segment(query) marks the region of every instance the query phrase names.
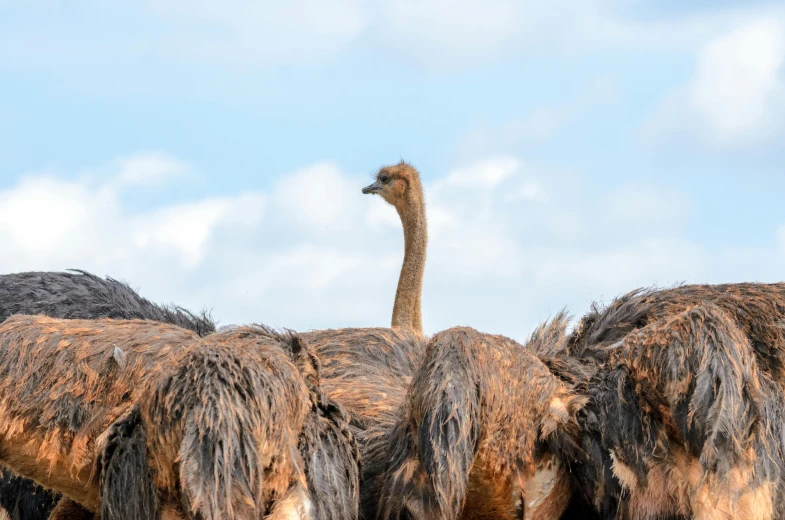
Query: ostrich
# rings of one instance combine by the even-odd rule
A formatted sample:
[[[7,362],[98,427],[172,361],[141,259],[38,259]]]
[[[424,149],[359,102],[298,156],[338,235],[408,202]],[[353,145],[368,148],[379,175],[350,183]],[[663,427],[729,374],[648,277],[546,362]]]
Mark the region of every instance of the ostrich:
[[[389,432],[396,418],[396,411],[404,399],[409,383],[425,349],[426,342],[422,332],[421,295],[427,245],[427,227],[424,198],[419,173],[411,164],[401,163],[380,168],[373,183],[361,191],[366,194],[378,195],[396,208],[403,225],[405,249],[392,315],[391,328],[353,328],[305,332],[300,335],[322,361],[322,389],[332,399],[341,405],[349,415],[352,427],[359,441],[364,469],[375,444],[381,442]],[[374,511],[364,513],[365,517],[374,518]],[[364,470],[362,489],[366,488]]]
[[[197,516],[206,520],[223,518],[320,519],[357,517],[359,455],[342,410],[320,392],[318,360],[296,335],[276,333],[263,327],[242,327],[200,339],[196,334],[176,326],[140,320],[56,320],[45,316],[12,316],[0,326],[0,431],[4,442],[0,460],[18,474],[37,480],[105,519],[149,518],[178,519]]]
[[[196,315],[178,306],[166,306],[155,304],[144,298],[126,284],[110,278],[104,279],[80,270],[68,272],[34,272],[0,275],[0,322],[14,314],[44,315],[55,318],[66,318],[93,319],[104,318],[127,319],[143,319],[172,324],[191,330],[202,336],[215,332],[215,325],[207,313]]]
[[[668,516],[689,516],[700,519],[745,518],[765,520],[785,518],[785,381],[783,371],[785,356],[785,284],[688,285],[666,290],[637,290],[619,298],[604,309],[597,306],[585,316],[572,336],[565,353],[593,371],[583,384],[590,401],[578,417],[583,427],[582,448],[589,457],[571,463],[577,487],[606,518],[660,518]]]
[[[534,352],[549,342],[564,343],[567,318],[560,314],[555,320],[539,327],[525,347],[505,337],[480,333],[462,326],[438,333],[431,340],[389,437],[373,447],[380,452],[368,459],[368,490],[363,493],[365,511],[377,511],[380,519],[442,519],[449,520],[556,519],[565,511],[571,496],[571,483],[564,465],[556,455],[577,449],[574,442],[578,429],[575,417],[586,400],[552,372]]]
[[[422,404],[435,395],[433,385],[440,385],[442,373],[429,371],[439,359],[440,354],[454,348],[469,356],[475,347],[481,352],[486,345],[514,360],[522,350],[521,346],[503,338],[480,335],[472,331],[447,331],[433,338],[426,354],[426,338],[422,335],[420,299],[427,241],[424,199],[418,172],[406,163],[380,169],[374,183],[362,191],[380,195],[396,208],[403,224],[406,245],[405,255],[393,312],[392,329],[350,329],[314,332],[304,335],[324,361],[324,389],[333,398],[344,405],[349,412],[361,443],[363,466],[361,511],[363,518],[396,517],[395,508],[404,506],[400,487],[383,488],[383,476],[389,456],[409,446],[405,431],[413,419],[399,411],[411,406],[421,411],[426,409],[412,404],[420,395]],[[540,501],[540,512],[563,509],[565,504],[556,499],[565,479],[554,458],[549,470],[535,471],[536,478],[532,482],[541,481],[546,473],[558,476],[559,485],[548,485],[539,490],[532,484],[527,488],[531,499]],[[552,376],[542,375],[555,395],[563,395],[570,408],[556,423],[543,417],[541,421],[559,425],[542,437],[553,443],[566,437],[560,433],[569,429],[570,418],[582,401]],[[479,385],[487,372],[494,373],[492,360],[485,357],[488,367],[478,364],[472,380]],[[548,456],[542,449],[536,457],[530,454],[529,462],[546,468]],[[449,408],[459,403],[432,403],[447,416],[459,410]],[[417,516],[415,506],[412,518],[430,518],[436,509],[421,508],[422,516]],[[460,370],[459,362],[448,355],[446,368]],[[527,355],[519,367],[541,366]],[[527,416],[537,416],[543,409],[534,407],[522,413]],[[564,320],[560,319],[557,324],[542,331],[561,330]],[[471,497],[478,504],[485,500],[474,490]],[[531,477],[532,467],[528,467],[518,476]],[[449,468],[458,461],[441,459]],[[444,466],[431,468],[442,472]],[[527,391],[536,392],[534,386]]]
[[[500,353],[510,345],[495,337],[483,337],[458,329],[445,340],[434,336],[390,440],[382,449],[391,452],[390,464],[369,469],[372,492],[363,494],[378,501],[383,518],[555,518],[561,505],[557,499],[577,490],[602,518],[632,519],[679,518],[715,519],[748,518],[762,520],[785,518],[785,385],[782,372],[785,343],[785,284],[739,284],[714,286],[686,286],[660,291],[637,291],[621,297],[606,308],[594,307],[571,335],[564,334],[563,316],[538,331],[523,349],[528,355]],[[553,430],[541,426],[559,406],[550,406],[543,415],[543,404],[527,390],[552,380],[563,381],[570,399],[564,407],[563,421]],[[534,500],[522,499],[523,511],[513,509],[516,493],[527,497],[530,481],[538,488],[545,480],[536,476],[555,476]],[[535,355],[551,374],[525,366],[529,355]],[[552,467],[537,471],[544,454]],[[559,468],[567,468],[573,483],[565,481]],[[553,395],[544,387],[535,396]],[[526,481],[520,475],[535,475]]]
[[[126,284],[110,278],[104,279],[83,271],[66,272],[34,272],[0,275],[0,323],[13,314],[40,314],[56,318],[76,318],[89,319],[106,318],[129,319],[145,319],[174,324],[197,333],[201,336],[214,332],[215,326],[207,314],[196,315],[180,307],[157,305],[140,296]],[[13,520],[45,520],[59,498],[57,494],[38,486],[31,480],[16,476],[4,469],[0,478],[0,505]],[[77,518],[76,504],[62,504],[63,508],[72,508],[68,518]]]

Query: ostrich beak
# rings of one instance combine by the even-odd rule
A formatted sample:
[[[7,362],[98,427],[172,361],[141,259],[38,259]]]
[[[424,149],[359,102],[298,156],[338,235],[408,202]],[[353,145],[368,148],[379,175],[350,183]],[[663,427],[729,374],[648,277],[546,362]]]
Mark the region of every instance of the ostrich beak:
[[[363,194],[373,194],[377,193],[382,190],[382,185],[377,181],[372,184],[363,188],[362,191]]]

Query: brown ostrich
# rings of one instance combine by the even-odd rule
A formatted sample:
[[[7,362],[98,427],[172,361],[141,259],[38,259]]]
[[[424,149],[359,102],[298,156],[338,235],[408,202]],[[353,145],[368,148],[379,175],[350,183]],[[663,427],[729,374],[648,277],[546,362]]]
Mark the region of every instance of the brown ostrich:
[[[159,305],[142,297],[125,283],[109,278],[101,278],[83,271],[65,272],[30,272],[0,275],[0,323],[14,314],[40,314],[55,318],[84,319],[110,318],[121,319],[144,319],[173,324],[193,331],[202,336],[215,331],[215,327],[208,314],[196,315],[180,307]],[[12,520],[43,520],[49,517],[51,511],[60,496],[37,485],[33,481],[19,477],[4,469],[0,478],[0,504],[9,514]],[[69,508],[68,518],[79,518],[74,508],[79,506],[63,504]]]
[[[394,305],[391,328],[352,328],[304,332],[299,335],[312,347],[322,361],[322,387],[329,396],[343,405],[350,414],[354,425],[363,431],[380,421],[391,419],[403,397],[412,374],[418,364],[425,346],[422,330],[420,303],[427,244],[425,208],[421,182],[417,170],[409,164],[403,162],[380,169],[373,184],[363,189],[363,193],[379,195],[396,208],[403,224],[405,251]]]
[[[422,392],[426,394],[427,382],[437,383],[440,376],[429,373],[426,368],[421,368],[417,380],[421,383],[410,386],[413,376],[422,363],[426,345],[421,326],[421,296],[427,241],[425,208],[422,187],[417,170],[405,163],[380,169],[373,184],[362,191],[380,195],[397,209],[404,228],[405,256],[396,296],[391,329],[348,329],[320,331],[303,334],[304,339],[311,344],[324,362],[323,389],[347,409],[360,442],[363,463],[361,516],[370,519],[383,515],[378,506],[397,507],[404,502],[399,494],[388,495],[389,504],[379,496],[381,477],[391,452],[401,448],[397,443],[401,438],[406,418],[402,418],[400,409]],[[548,498],[558,496],[548,484],[538,492],[531,484],[528,490],[530,499],[549,504],[538,509],[543,511],[564,506]],[[459,346],[484,344],[483,340],[463,342],[444,332],[443,340],[436,351],[447,350],[451,340],[459,341]],[[557,434],[570,423],[565,416],[555,432],[547,436],[552,442],[565,436]],[[499,346],[500,351],[511,352],[512,341]],[[535,466],[548,457],[544,452],[539,454]],[[495,344],[503,340],[489,336],[488,344]],[[478,504],[484,499],[472,494],[472,499]],[[484,372],[494,373],[492,368],[482,368]],[[389,517],[396,516],[388,510],[385,514]],[[561,384],[553,380],[554,389]],[[576,407],[580,401],[572,401]]]
[[[43,317],[13,316],[0,325],[0,414],[1,462],[11,469],[67,496],[53,516],[67,514],[74,502],[106,519],[193,518],[299,519],[356,518],[358,453],[342,411],[320,393],[317,358],[294,335],[281,335],[260,327],[243,327],[199,339],[194,333],[175,326],[139,320],[57,320]]]
[[[322,361],[322,389],[332,399],[344,407],[350,418],[352,427],[359,441],[363,464],[362,490],[366,488],[365,479],[370,456],[379,452],[374,447],[386,438],[395,422],[397,409],[403,401],[413,373],[418,366],[426,345],[422,330],[421,295],[427,245],[427,225],[423,191],[418,171],[412,165],[403,162],[379,169],[374,183],[361,190],[367,194],[376,194],[395,207],[402,221],[405,241],[404,256],[392,316],[392,328],[364,328],[312,331],[300,334],[304,341],[311,346]],[[375,518],[375,510],[363,510],[364,518]]]
[[[574,448],[572,441],[578,429],[575,416],[585,400],[555,375],[535,354],[539,344],[565,341],[566,317],[560,317],[538,329],[525,347],[505,337],[483,334],[469,328],[455,328],[436,334],[431,341],[389,438],[374,445],[380,453],[369,461],[367,500],[375,500],[379,519],[503,520],[502,519],[558,519],[570,500],[571,480],[556,452],[564,453]]]
[[[580,323],[564,352],[594,372],[582,385],[590,399],[579,419],[583,427],[582,447],[588,458],[572,464],[577,486],[606,518],[657,518],[683,516],[704,519],[750,518],[764,520],[785,518],[785,388],[783,368],[785,357],[785,284],[688,285],[667,290],[633,291],[604,308],[595,307]]]
[[[637,291],[624,296],[606,308],[594,308],[571,335],[565,335],[563,317],[540,329],[524,348],[500,339],[459,329],[435,336],[415,377],[399,421],[387,445],[380,448],[393,456],[386,467],[370,469],[371,497],[378,499],[382,518],[555,518],[572,488],[587,499],[601,517],[611,519],[699,518],[747,518],[764,520],[785,518],[785,385],[781,370],[785,343],[785,284],[741,284],[716,286],[686,286],[664,291]],[[560,384],[570,398],[555,429],[542,429],[559,406],[543,406]],[[569,470],[572,485],[557,472],[544,488],[540,459]],[[528,495],[532,481],[536,490],[532,500],[522,498],[522,509],[515,509],[515,499]]]
[[[400,437],[396,436],[401,424],[400,408],[406,401],[407,391],[417,395],[427,387],[425,381],[437,382],[439,377],[420,369],[418,379],[421,383],[410,388],[411,378],[423,361],[426,344],[422,331],[421,308],[421,295],[427,243],[427,227],[423,194],[418,172],[412,166],[402,163],[380,169],[373,184],[362,192],[378,194],[395,207],[402,221],[406,248],[393,313],[392,328],[350,329],[315,331],[302,335],[324,362],[322,387],[327,394],[346,408],[360,443],[363,463],[361,512],[363,518],[376,518],[383,514],[379,509],[379,476]],[[553,490],[562,488],[544,481],[543,475],[558,475],[561,483],[567,480],[552,462],[551,468],[537,472],[533,481],[542,482],[542,490],[531,483],[527,489],[530,499],[542,504],[540,511],[563,508],[562,502],[553,498],[559,495]],[[560,417],[556,433],[542,434],[553,442],[558,438],[565,438],[558,433],[570,423],[567,417]],[[447,349],[453,340],[459,342],[459,348],[466,345],[448,332],[441,335],[440,349]],[[537,455],[534,465],[547,466],[545,452]],[[504,352],[516,351],[509,340],[498,348]],[[571,414],[579,403],[566,395],[565,400],[571,403]],[[553,387],[565,391],[561,383],[551,376]],[[485,498],[473,493],[472,500],[479,505]],[[390,502],[401,503],[400,495],[393,493]],[[503,339],[488,336],[488,344],[495,344]],[[473,340],[468,342],[473,348],[484,342]],[[519,475],[531,476],[527,467]],[[527,412],[536,415],[541,408]],[[491,486],[484,486],[487,493]]]
[[[149,430],[148,447],[159,495],[163,488],[171,498],[190,504],[190,514],[206,519],[266,517],[272,520],[307,519],[320,520],[357,518],[359,486],[359,453],[343,413],[320,389],[319,361],[295,334],[280,335],[261,327],[242,327],[231,331],[210,336],[188,351],[180,362],[162,378],[155,381],[141,405],[141,415]]]

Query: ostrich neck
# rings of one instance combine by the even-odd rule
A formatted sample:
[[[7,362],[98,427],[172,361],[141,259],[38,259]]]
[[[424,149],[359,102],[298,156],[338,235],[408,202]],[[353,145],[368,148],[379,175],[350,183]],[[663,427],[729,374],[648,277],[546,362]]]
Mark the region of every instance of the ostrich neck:
[[[421,196],[411,198],[405,205],[397,209],[403,225],[405,249],[403,262],[400,274],[392,316],[392,328],[407,328],[422,335],[422,324],[420,304],[427,246],[427,226],[424,203]]]

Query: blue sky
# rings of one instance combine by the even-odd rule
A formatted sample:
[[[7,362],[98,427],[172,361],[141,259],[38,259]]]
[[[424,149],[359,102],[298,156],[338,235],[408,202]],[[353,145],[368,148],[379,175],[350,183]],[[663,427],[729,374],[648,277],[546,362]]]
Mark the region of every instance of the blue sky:
[[[463,324],[520,338],[562,306],[579,315],[593,299],[605,300],[640,285],[785,279],[785,57],[785,7],[773,2],[659,2],[639,0],[552,1],[338,0],[187,2],[183,0],[0,2],[0,239],[6,246],[0,260],[2,272],[78,267],[125,279],[154,299],[210,308],[223,323],[256,321],[302,329],[388,323],[402,246],[395,212],[358,191],[379,166],[405,158],[419,168],[426,184],[431,234],[424,300],[425,326],[431,332]]]

